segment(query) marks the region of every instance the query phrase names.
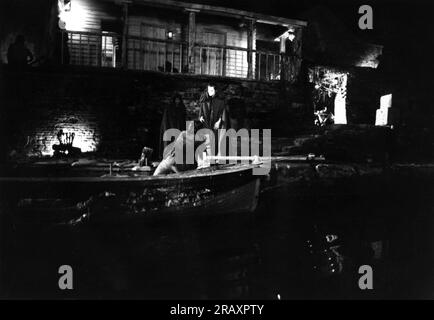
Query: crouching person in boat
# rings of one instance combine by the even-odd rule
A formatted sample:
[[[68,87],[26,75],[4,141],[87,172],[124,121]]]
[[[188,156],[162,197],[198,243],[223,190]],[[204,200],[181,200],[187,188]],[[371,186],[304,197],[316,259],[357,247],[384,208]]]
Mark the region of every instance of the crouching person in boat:
[[[164,149],[163,156],[163,160],[159,164],[154,172],[153,176],[174,173],[178,173],[184,171],[196,169],[197,165],[197,161],[200,160],[195,158],[193,163],[187,163],[189,162],[184,160],[187,159],[187,152],[191,150],[195,151],[198,146],[204,142],[197,138],[194,133],[203,128],[203,124],[199,121],[189,121],[187,130],[181,132],[174,142],[170,144]],[[182,150],[183,154],[182,156],[183,161],[180,163],[175,160],[180,157],[176,157],[176,151],[180,151],[178,150]]]

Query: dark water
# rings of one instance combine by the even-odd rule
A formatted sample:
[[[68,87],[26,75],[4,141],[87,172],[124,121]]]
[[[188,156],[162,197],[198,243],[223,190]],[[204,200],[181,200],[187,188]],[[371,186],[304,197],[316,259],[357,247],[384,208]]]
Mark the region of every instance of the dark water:
[[[254,214],[243,214],[202,219],[185,219],[158,221],[148,225],[139,222],[122,225],[91,225],[78,228],[14,225],[2,214],[0,294],[2,298],[86,298],[207,299],[219,298],[242,299],[280,299],[322,298],[327,299],[404,298],[434,298],[434,204],[432,196],[433,185],[427,176],[407,175],[408,176],[378,177],[364,181],[340,181],[303,190],[287,186],[263,192],[258,209]],[[74,290],[58,290],[58,267],[69,264],[74,270]],[[358,267],[367,264],[373,267],[373,290],[360,290],[358,286]],[[330,243],[326,239],[327,234],[339,237]]]

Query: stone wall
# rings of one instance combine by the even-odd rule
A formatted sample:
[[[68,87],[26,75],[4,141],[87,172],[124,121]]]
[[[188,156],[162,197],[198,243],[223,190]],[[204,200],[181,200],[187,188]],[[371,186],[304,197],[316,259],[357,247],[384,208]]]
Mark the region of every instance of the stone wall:
[[[161,73],[125,71],[106,69],[65,68],[52,70],[32,68],[21,74],[9,70],[4,66],[0,76],[0,82],[2,90],[1,103],[2,139],[8,153],[12,150],[21,152],[27,143],[26,150],[37,155],[52,155],[52,144],[57,143],[56,133],[61,129],[76,134],[74,146],[79,147],[84,151],[97,151],[110,157],[137,157],[144,145],[154,147],[158,146],[160,121],[164,107],[168,105],[176,92],[181,94],[187,109],[188,120],[196,118],[198,113],[197,102],[208,81],[214,81],[226,101],[232,114],[244,121],[232,122],[236,127],[257,128],[273,128],[273,135],[280,135],[286,131],[296,130],[305,124],[306,114],[303,102],[304,98],[303,89],[288,85],[283,86],[280,82],[264,82],[183,75],[167,75]]]

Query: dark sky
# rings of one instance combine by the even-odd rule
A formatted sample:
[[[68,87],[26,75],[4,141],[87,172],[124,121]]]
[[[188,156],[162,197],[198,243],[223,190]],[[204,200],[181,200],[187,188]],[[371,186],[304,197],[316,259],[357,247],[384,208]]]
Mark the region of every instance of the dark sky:
[[[372,0],[368,1],[358,0],[236,0],[193,0],[192,2],[219,5],[290,18],[297,18],[302,16],[303,12],[317,6],[326,7],[338,17],[349,31],[368,42],[384,45],[383,54],[383,65],[387,65],[391,73],[390,77],[394,80],[401,82],[403,86],[408,88],[412,95],[425,101],[434,101],[434,91],[431,87],[432,83],[432,74],[434,74],[433,52],[434,46],[434,0]],[[358,25],[359,15],[358,10],[362,4],[368,4],[373,8],[374,22],[374,30],[359,30]]]
[[[395,41],[403,32],[412,33],[412,31],[417,32],[419,28],[429,28],[431,33],[433,31],[434,21],[432,17],[434,14],[434,1],[430,0],[372,0],[368,1],[358,0],[287,0],[183,0],[189,2],[202,3],[207,4],[225,6],[251,11],[264,13],[291,18],[297,18],[301,16],[303,12],[315,6],[324,6],[334,12],[351,31],[373,42],[384,42]],[[364,3],[372,6],[374,14],[374,30],[370,31],[361,31],[358,27],[358,20],[360,16],[357,9]]]

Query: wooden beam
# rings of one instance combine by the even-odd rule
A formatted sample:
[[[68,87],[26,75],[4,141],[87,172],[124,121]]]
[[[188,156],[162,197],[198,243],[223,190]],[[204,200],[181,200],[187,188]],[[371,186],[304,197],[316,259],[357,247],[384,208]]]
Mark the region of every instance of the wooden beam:
[[[280,67],[280,78],[282,81],[286,80],[287,76],[286,72],[287,68],[286,46],[286,41],[287,41],[286,37],[280,37],[280,51],[279,49],[280,55],[280,62],[281,60]]]
[[[188,65],[188,69],[189,73],[193,73],[195,72],[194,67],[195,69],[194,56],[194,47],[196,40],[196,14],[197,10],[187,10],[189,16],[188,17],[188,62],[187,60]]]
[[[124,2],[122,7],[123,11],[123,24],[122,45],[122,68],[127,69],[128,67],[128,16],[128,5],[130,5],[126,2]]]
[[[280,37],[280,51],[279,51],[281,54],[284,53],[282,54],[286,53],[286,38],[284,37]]]
[[[251,19],[248,20],[247,40],[248,56],[247,55],[248,69],[247,78],[249,79],[253,79],[253,61],[254,63],[253,54],[254,54],[253,50],[253,46],[255,29],[255,21]]]
[[[197,10],[206,13],[230,17],[239,18],[248,18],[255,19],[259,23],[278,25],[287,26],[300,26],[304,27],[308,25],[306,21],[273,16],[250,12],[248,11],[222,7],[191,3],[184,2],[180,1],[166,0],[135,0],[134,2],[137,4],[146,4],[152,6],[161,7],[184,8],[182,9]]]
[[[291,161],[298,162],[325,161],[325,158],[322,156],[299,155],[287,156],[275,156],[263,157],[255,155],[253,156],[212,156],[208,155],[204,151],[204,160],[209,161],[250,161],[258,163],[259,162],[264,163],[262,162],[279,161]]]

